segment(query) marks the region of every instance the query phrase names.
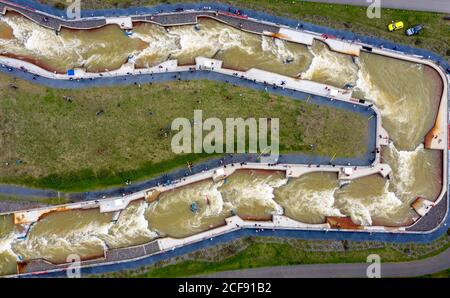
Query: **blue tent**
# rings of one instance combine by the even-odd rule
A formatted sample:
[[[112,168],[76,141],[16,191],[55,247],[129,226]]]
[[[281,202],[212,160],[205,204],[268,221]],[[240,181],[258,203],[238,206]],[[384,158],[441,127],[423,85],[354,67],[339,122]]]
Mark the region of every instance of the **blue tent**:
[[[67,71],[67,75],[70,76],[74,76],[75,75],[75,71],[72,69],[71,69]]]

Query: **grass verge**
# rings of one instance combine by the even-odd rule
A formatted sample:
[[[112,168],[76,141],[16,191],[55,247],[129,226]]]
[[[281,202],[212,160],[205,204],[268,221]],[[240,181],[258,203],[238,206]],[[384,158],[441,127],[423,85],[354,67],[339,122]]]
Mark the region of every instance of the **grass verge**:
[[[154,176],[181,167],[186,167],[187,162],[195,162],[212,156],[205,153],[177,155],[171,149],[171,140],[175,132],[171,130],[171,124],[174,119],[181,117],[193,120],[194,110],[203,110],[203,119],[214,117],[224,120],[228,118],[280,118],[280,151],[285,152],[299,152],[318,155],[342,157],[356,157],[365,154],[368,135],[368,119],[359,114],[291,99],[262,92],[209,81],[188,81],[126,86],[92,88],[76,90],[51,89],[0,74],[0,115],[0,142],[2,149],[0,153],[0,182],[69,191],[80,191],[121,184],[128,180],[134,181]]]
[[[181,0],[166,1],[154,0],[84,0],[82,5],[84,9],[101,8],[120,8],[136,6],[149,6],[163,3],[218,2],[244,8],[249,8],[276,15],[283,16],[333,28],[346,30],[365,35],[378,37],[413,46],[431,50],[450,59],[450,21],[445,19],[444,14],[429,12],[423,12],[393,9],[381,9],[381,19],[368,19],[366,12],[367,8],[348,5],[331,4],[286,0],[225,0],[217,1],[211,0],[203,1]],[[387,32],[387,25],[393,20],[402,20],[405,24],[405,29],[416,24],[422,24],[426,27],[419,36],[407,37],[402,30],[391,32]],[[65,2],[61,0],[42,0],[40,1],[61,8],[65,7]]]

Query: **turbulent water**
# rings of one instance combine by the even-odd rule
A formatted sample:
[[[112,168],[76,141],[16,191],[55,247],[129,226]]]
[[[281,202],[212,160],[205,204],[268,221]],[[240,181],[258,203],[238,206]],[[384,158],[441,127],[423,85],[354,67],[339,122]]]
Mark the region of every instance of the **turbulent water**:
[[[379,175],[375,175],[354,180],[349,184],[336,191],[335,196],[336,200],[335,205],[345,214],[350,215],[353,221],[359,224],[368,225],[398,226],[411,224],[418,216],[409,205],[419,197],[434,201],[438,196],[442,188],[442,152],[435,150],[424,150],[422,144],[413,151],[398,151],[392,144],[383,151],[384,161],[392,166],[392,172],[389,176],[390,180],[386,180]]]
[[[98,209],[69,211],[51,213],[40,220],[31,228],[26,240],[15,242],[12,247],[13,251],[25,261],[38,258],[44,258],[55,263],[61,263],[66,262],[67,257],[72,254],[78,255],[83,259],[87,259],[102,256],[105,248],[118,248],[131,246],[148,242],[157,237],[156,233],[148,229],[148,224],[144,217],[144,211],[147,206],[145,202],[138,202],[131,205],[125,210],[121,214],[117,222],[113,222],[111,213],[101,214]]]
[[[230,215],[230,209],[225,206],[220,193],[217,188],[219,186],[210,180],[206,180],[186,187],[179,188],[162,194],[157,200],[149,205],[145,215],[151,228],[163,235],[169,235],[173,237],[182,237],[200,232],[212,227],[224,224],[224,219]],[[196,203],[199,210],[195,213],[191,211],[191,204]]]
[[[270,219],[272,214],[282,214],[283,210],[273,199],[273,189],[287,181],[281,173],[269,174],[253,171],[239,171],[226,180],[215,183],[211,180],[207,180],[167,192],[162,194],[157,201],[150,205],[146,214],[150,227],[160,233],[174,237],[185,237],[224,224],[224,219],[236,213],[243,218],[262,219]],[[192,202],[198,206],[198,212],[192,212],[191,207]]]
[[[351,56],[334,52],[329,50],[326,44],[319,42],[315,42],[312,47],[313,59],[311,64],[307,71],[301,76],[305,79],[332,85],[338,87],[343,87],[347,84],[355,85],[358,77],[358,68]]]
[[[354,222],[365,225],[380,225],[395,226],[411,224],[419,217],[410,206],[413,201],[419,197],[425,198],[433,201],[437,199],[442,187],[442,151],[424,150],[423,145],[424,137],[434,125],[441,93],[441,85],[437,73],[421,65],[384,57],[372,54],[362,53],[357,64],[359,68],[357,75],[357,87],[366,99],[370,100],[380,108],[383,125],[389,133],[391,141],[390,145],[382,150],[383,162],[388,163],[392,169],[389,181],[377,176],[361,178],[354,181],[335,193],[336,201],[335,205],[344,213],[351,216]]]
[[[145,216],[148,205],[145,201],[141,201],[132,204],[121,213],[117,222],[109,225],[108,233],[100,235],[100,238],[104,240],[106,244],[109,248],[121,248],[146,243],[160,236],[156,232],[149,228],[149,224]]]
[[[11,274],[16,273],[16,256],[11,248],[12,242],[14,238],[14,231],[13,216],[0,216],[0,275]]]
[[[307,175],[290,182],[287,186],[276,191],[279,195],[278,201],[284,206],[287,215],[298,220],[311,223],[322,222],[325,216],[342,215],[350,216],[355,223],[365,225],[377,225],[396,226],[412,224],[418,216],[410,206],[413,201],[420,197],[433,201],[437,199],[442,189],[442,151],[434,150],[424,150],[423,145],[424,138],[434,124],[442,90],[439,75],[426,66],[366,53],[362,53],[358,60],[353,61],[343,55],[331,52],[324,45],[317,44],[313,47],[314,59],[304,78],[315,80],[331,85],[340,86],[345,82],[356,83],[357,89],[365,98],[372,101],[381,109],[383,125],[389,133],[392,143],[382,150],[383,161],[391,166],[392,172],[388,180],[376,175],[355,180],[339,189],[336,186],[337,180],[323,174]]]
[[[180,64],[195,64],[195,57],[201,56],[223,60],[225,67],[233,69],[246,70],[254,67],[266,70],[270,70],[287,75],[296,76],[306,69],[311,62],[312,56],[306,46],[285,42],[281,40],[244,32],[210,19],[200,19],[198,30],[193,26],[181,26],[166,28],[150,24],[142,24],[136,27],[133,38],[143,40],[150,45],[137,56],[137,66],[142,67],[153,66],[164,61],[169,58],[177,58]]]
[[[284,209],[274,201],[273,189],[283,185],[287,182],[284,173],[275,173],[259,171],[239,171],[227,179],[227,183],[223,185],[219,189],[225,201],[233,206],[236,214],[243,218],[252,219],[265,219],[270,218],[272,214],[282,214]]]
[[[0,54],[10,55],[28,60],[49,70],[65,73],[68,69],[77,68],[84,68],[89,71],[95,72],[116,69],[126,62],[129,56],[137,53],[147,46],[143,41],[129,39],[117,26],[112,25],[93,30],[71,30],[63,28],[57,36],[53,30],[47,29],[31,21],[15,14],[8,14],[0,19],[0,23],[3,27],[7,26],[12,29],[12,34],[11,38],[3,38],[0,34]]]
[[[88,258],[102,256],[105,245],[103,241],[98,236],[107,233],[111,218],[111,214],[99,214],[97,210],[91,210],[83,211],[79,211],[69,211],[52,213],[46,216],[34,225],[28,235],[25,241],[18,242],[13,245],[14,252],[25,260],[40,258],[44,258],[52,262],[59,263],[66,262],[67,256],[74,254]]]
[[[366,98],[373,101],[381,111],[383,124],[397,148],[401,150],[414,151],[423,141],[425,136],[433,126],[435,121],[442,87],[441,79],[436,72],[422,65],[371,54],[362,53],[360,57],[360,70],[358,74],[357,88],[364,92]]]
[[[435,121],[442,91],[442,84],[438,74],[429,68],[422,65],[371,54],[362,53],[358,62],[359,66],[357,88],[362,91],[365,97],[375,103],[381,112],[383,127],[388,131],[392,143],[382,151],[383,161],[389,164],[392,169],[389,181],[381,182],[380,178],[367,178],[359,179],[352,184],[349,191],[344,191],[340,196],[340,202],[350,213],[355,222],[363,224],[375,224],[396,226],[410,224],[419,217],[409,206],[419,196],[433,201],[436,200],[442,188],[442,151],[424,150],[423,143],[425,136],[433,126]],[[375,180],[372,185],[377,187],[369,192],[365,191],[372,184],[366,182],[371,179]]]
[[[54,213],[47,215],[34,226],[25,241],[14,241],[12,217],[0,217],[0,273],[14,272],[17,255],[26,260],[43,257],[54,262],[64,262],[68,254],[75,253],[85,258],[101,255],[106,247],[116,248],[142,244],[161,235],[184,237],[224,224],[224,219],[232,214],[251,219],[267,219],[273,214],[283,214],[306,223],[322,223],[327,216],[350,216],[356,224],[396,226],[411,224],[418,216],[409,205],[418,197],[435,201],[442,188],[442,152],[423,148],[422,141],[434,124],[442,87],[438,74],[425,66],[367,53],[355,58],[330,51],[324,43],[316,42],[310,47],[243,32],[212,20],[202,19],[197,29],[193,26],[181,26],[166,28],[149,24],[138,24],[129,38],[116,25],[88,31],[62,30],[59,35],[17,15],[10,14],[0,19],[0,54],[18,56],[52,70],[63,72],[70,68],[81,67],[94,71],[119,68],[132,54],[137,67],[154,66],[168,59],[178,59],[181,64],[192,64],[197,56],[212,57],[223,60],[225,67],[243,70],[253,67],[340,87],[350,83],[356,86],[356,93],[375,104],[381,110],[383,125],[389,133],[392,142],[382,152],[383,161],[389,164],[394,172],[386,179],[377,175],[361,178],[341,186],[335,173],[318,172],[287,180],[282,173],[272,173],[253,171],[238,171],[226,180],[217,183],[207,180],[164,193],[154,203],[138,202],[131,205],[121,214],[117,223],[112,223],[112,214],[100,214],[97,210]],[[198,211],[192,212],[191,203],[196,203]]]
[[[314,224],[324,222],[326,216],[342,216],[340,210],[334,207],[335,199],[333,195],[338,188],[339,184],[336,173],[319,172],[305,175],[298,178],[289,180],[287,184],[275,190],[275,200],[284,207],[285,213],[287,216],[302,222]]]

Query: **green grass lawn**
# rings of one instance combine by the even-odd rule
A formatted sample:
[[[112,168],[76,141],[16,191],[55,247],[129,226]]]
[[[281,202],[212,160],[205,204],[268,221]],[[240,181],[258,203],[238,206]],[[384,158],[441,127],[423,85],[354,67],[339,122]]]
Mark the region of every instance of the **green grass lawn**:
[[[366,14],[366,8],[347,5],[342,5],[318,3],[304,2],[297,0],[224,0],[219,1],[209,0],[205,1],[179,0],[164,1],[156,0],[83,0],[81,8],[100,8],[123,7],[151,5],[163,3],[202,2],[220,2],[244,8],[250,8],[268,13],[287,17],[338,29],[343,29],[366,35],[379,37],[391,40],[395,42],[426,48],[449,58],[450,54],[450,21],[444,19],[444,14],[393,9],[382,9],[381,19],[369,19]],[[403,20],[406,28],[420,23],[426,26],[419,36],[407,37],[402,30],[395,32],[387,32],[387,25],[393,20]],[[55,5],[59,7],[65,7],[65,1],[59,0],[41,0],[41,2]]]
[[[425,278],[450,278],[450,269],[448,269],[446,270],[432,274],[427,275],[423,276],[420,277]]]
[[[304,264],[347,263],[365,263],[368,255],[373,254],[378,254],[383,262],[395,262],[410,261],[430,257],[439,253],[450,247],[447,234],[435,241],[443,241],[442,245],[435,249],[430,249],[430,244],[427,245],[419,244],[415,250],[428,250],[420,257],[409,256],[393,248],[392,244],[387,244],[383,247],[379,248],[372,248],[356,250],[350,249],[343,252],[337,252],[333,251],[329,252],[307,251],[303,248],[306,243],[317,243],[317,240],[293,240],[289,241],[281,240],[271,240],[263,238],[246,238],[241,241],[249,243],[246,248],[236,253],[230,244],[220,251],[219,258],[212,261],[202,260],[202,253],[194,253],[194,256],[187,260],[173,260],[165,263],[161,263],[137,270],[124,271],[107,274],[106,276],[123,277],[184,277],[196,275],[203,275],[214,272],[252,268]]]
[[[2,149],[0,153],[0,181],[69,191],[90,189],[123,183],[127,180],[134,181],[159,174],[178,167],[185,167],[188,161],[194,162],[211,156],[204,154],[177,155],[172,152],[170,145],[173,133],[170,129],[172,121],[178,117],[193,118],[195,108],[203,110],[203,120],[209,117],[228,118],[280,118],[280,151],[285,152],[298,152],[341,157],[359,156],[367,150],[368,119],[358,114],[277,96],[262,92],[210,81],[171,82],[151,85],[107,87],[76,90],[62,90],[50,89],[0,74],[0,142]]]

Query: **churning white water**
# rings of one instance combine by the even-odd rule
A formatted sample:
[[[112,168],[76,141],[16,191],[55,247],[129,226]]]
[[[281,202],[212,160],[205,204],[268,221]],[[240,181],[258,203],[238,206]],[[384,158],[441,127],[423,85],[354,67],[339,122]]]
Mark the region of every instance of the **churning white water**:
[[[243,32],[211,20],[201,20],[197,29],[192,26],[179,26],[166,29],[158,26],[147,24],[137,25],[130,39],[114,25],[91,31],[64,30],[59,35],[17,15],[8,15],[0,19],[0,24],[12,30],[12,36],[0,35],[0,54],[7,55],[12,54],[62,72],[73,67],[82,67],[95,71],[119,68],[131,54],[135,57],[138,68],[152,66],[171,58],[178,59],[183,64],[191,64],[196,56],[214,57],[223,60],[226,67],[246,70],[253,67],[310,80],[341,87],[350,82],[368,100],[372,101],[381,110],[383,125],[389,133],[392,143],[382,150],[384,161],[392,167],[393,171],[388,180],[376,175],[355,180],[341,187],[335,174],[315,173],[287,181],[284,174],[253,171],[239,171],[223,182],[204,181],[164,193],[154,203],[137,202],[122,212],[117,223],[112,222],[112,214],[100,214],[98,210],[61,212],[48,215],[35,224],[25,240],[14,240],[12,219],[0,218],[0,274],[14,270],[17,255],[24,259],[43,258],[56,262],[64,262],[68,254],[75,253],[85,258],[102,255],[105,248],[122,247],[145,243],[161,235],[184,237],[223,224],[225,218],[233,214],[250,219],[267,219],[274,214],[283,214],[306,223],[322,223],[327,216],[350,216],[355,223],[363,225],[379,224],[393,226],[410,224],[417,216],[409,206],[418,196],[434,201],[442,188],[442,155],[440,151],[426,150],[422,144],[424,137],[434,124],[439,94],[439,84],[430,70],[421,65],[365,53],[357,59],[330,51],[325,44],[316,41],[311,48],[305,46]],[[192,203],[199,208],[193,213]]]

